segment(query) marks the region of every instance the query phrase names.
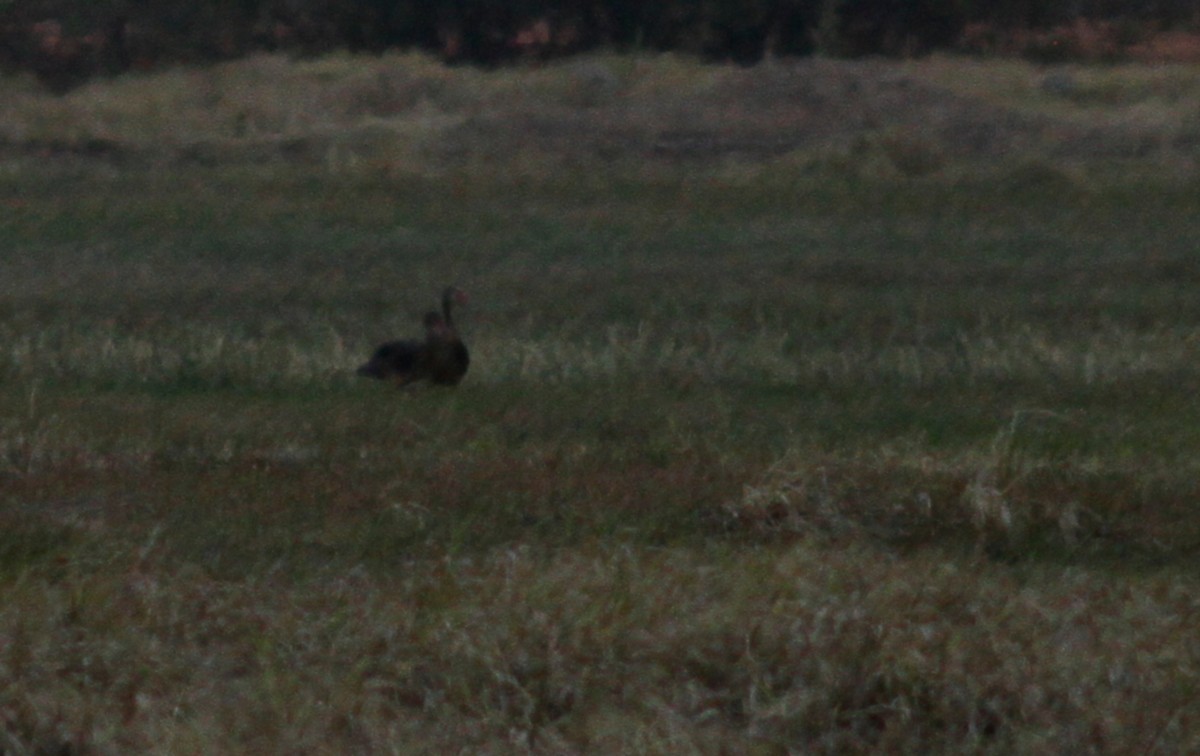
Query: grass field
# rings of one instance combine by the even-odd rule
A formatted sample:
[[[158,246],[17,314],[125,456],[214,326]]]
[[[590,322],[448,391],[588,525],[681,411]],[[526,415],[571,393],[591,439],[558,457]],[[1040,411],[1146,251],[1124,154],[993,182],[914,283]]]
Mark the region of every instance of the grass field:
[[[101,82],[56,99],[15,78],[0,85],[0,328],[0,753],[776,753],[799,752],[1179,753],[1200,751],[1200,297],[1199,80],[1191,67],[1076,69],[936,59],[902,64],[807,61],[728,70],[673,58],[606,58],[488,74],[400,56],[292,62],[271,58]],[[474,363],[460,388],[399,391],[352,375],[378,341],[417,334],[420,316],[451,281],[473,296],[458,317]]]

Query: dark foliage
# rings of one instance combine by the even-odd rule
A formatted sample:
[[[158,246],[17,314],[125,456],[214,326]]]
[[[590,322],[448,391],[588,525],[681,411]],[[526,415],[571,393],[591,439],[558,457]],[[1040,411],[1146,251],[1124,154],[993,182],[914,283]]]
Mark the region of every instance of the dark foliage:
[[[601,46],[621,50],[674,50],[718,60],[751,64],[768,54],[803,55],[817,51],[833,55],[910,55],[959,46],[966,30],[1004,40],[1035,30],[1048,30],[1080,20],[1124,24],[1128,36],[1198,24],[1200,15],[1193,0],[679,0],[646,3],[634,0],[220,0],[24,0],[0,3],[0,67],[33,71],[51,87],[62,91],[90,76],[183,61],[207,61],[239,56],[255,50],[276,50],[309,55],[340,48],[363,52],[405,47],[432,51],[448,61],[490,65],[513,61],[556,57]],[[997,44],[994,48],[1012,50],[1021,46]]]

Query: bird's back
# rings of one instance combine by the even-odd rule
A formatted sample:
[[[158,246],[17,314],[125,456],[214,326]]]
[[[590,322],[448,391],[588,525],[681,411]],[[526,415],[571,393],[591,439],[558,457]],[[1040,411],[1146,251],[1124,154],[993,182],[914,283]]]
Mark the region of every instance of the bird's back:
[[[376,349],[370,360],[356,369],[359,375],[381,379],[392,379],[407,382],[421,378],[423,345],[418,341],[402,340],[385,343]]]

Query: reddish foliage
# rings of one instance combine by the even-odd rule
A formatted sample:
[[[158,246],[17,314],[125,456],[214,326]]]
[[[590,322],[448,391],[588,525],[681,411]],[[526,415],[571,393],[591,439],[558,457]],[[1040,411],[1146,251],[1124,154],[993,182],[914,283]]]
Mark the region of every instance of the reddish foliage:
[[[1200,62],[1200,33],[1184,31],[1168,31],[1156,34],[1127,48],[1125,52],[1130,59],[1153,63],[1178,62]]]
[[[973,23],[965,26],[957,44],[958,50],[980,55],[1017,56],[1046,62],[1063,61],[1081,61],[1088,62],[1130,60],[1153,62],[1183,62],[1200,60],[1200,34],[1186,31],[1163,31],[1152,24],[1133,25],[1079,18],[1071,23],[1044,29],[1010,28],[987,23]]]

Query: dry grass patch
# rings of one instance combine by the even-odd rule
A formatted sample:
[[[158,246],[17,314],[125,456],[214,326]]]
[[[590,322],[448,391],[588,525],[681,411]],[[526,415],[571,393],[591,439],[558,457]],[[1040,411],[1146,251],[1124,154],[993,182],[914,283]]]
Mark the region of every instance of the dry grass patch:
[[[1053,559],[1095,555],[1124,558],[1173,559],[1194,552],[1200,545],[1200,532],[1190,524],[1190,510],[1198,492],[1189,475],[1176,468],[1154,469],[1140,458],[1125,463],[1071,454],[1059,459],[1021,448],[1010,429],[1001,433],[985,448],[945,453],[903,445],[850,456],[833,456],[814,450],[789,452],[725,506],[731,529],[760,535],[817,536],[838,542],[862,538],[904,546],[963,543],[995,556],[1019,559],[1039,555]]]
[[[563,552],[504,550],[477,557],[410,564],[405,577],[382,582],[353,571],[295,584],[277,575],[220,583],[193,570],[167,571],[131,562],[123,575],[85,576],[60,567],[57,578],[31,572],[11,591],[0,629],[10,639],[0,659],[8,678],[26,681],[0,693],[0,709],[13,742],[27,748],[261,747],[312,750],[463,747],[550,752],[579,749],[714,752],[771,745],[830,752],[927,747],[997,751],[1087,746],[1107,753],[1155,745],[1171,750],[1194,748],[1197,659],[1185,631],[1194,622],[1196,585],[1185,577],[1151,576],[1120,590],[1085,572],[1028,574],[1022,584],[997,567],[927,557],[904,560],[863,545],[831,550],[808,545],[736,554],[678,549],[654,551],[596,546]]]
[[[264,55],[203,69],[181,69],[93,82],[62,97],[46,95],[21,78],[0,81],[9,106],[0,120],[0,134],[12,152],[74,153],[127,162],[224,164],[297,163],[319,167],[330,174],[441,175],[454,169],[545,178],[595,159],[638,166],[683,163],[729,170],[738,164],[798,164],[803,171],[883,177],[917,177],[977,170],[996,160],[1051,159],[1054,164],[1152,158],[1164,164],[1191,163],[1198,97],[1190,64],[1039,67],[1023,62],[941,58],[896,65],[872,61],[803,60],[765,63],[751,69],[721,68],[670,55],[632,58],[599,55],[541,67],[487,71],[445,67],[419,54],[391,54],[372,57],[343,55],[304,62]]]

